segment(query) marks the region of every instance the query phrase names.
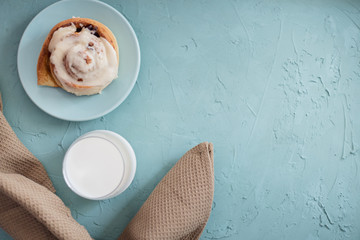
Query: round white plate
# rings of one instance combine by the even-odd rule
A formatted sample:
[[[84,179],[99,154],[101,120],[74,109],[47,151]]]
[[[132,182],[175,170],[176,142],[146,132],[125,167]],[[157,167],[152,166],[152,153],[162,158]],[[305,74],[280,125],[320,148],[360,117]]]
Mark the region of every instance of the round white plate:
[[[70,121],[84,121],[94,119],[102,116],[110,112],[120,105],[130,93],[134,86],[138,76],[140,65],[140,50],[137,38],[131,26],[122,14],[107,4],[93,0],[64,0],[49,6],[43,10],[30,22],[23,35],[19,45],[17,62],[19,75],[22,84],[26,92],[32,101],[41,109],[47,113],[57,118]],[[117,40],[119,48],[119,66],[118,77],[106,88],[100,94],[89,96],[82,96],[78,97],[65,91],[60,88],[55,88],[37,85],[37,62],[40,51],[44,41],[52,27],[58,23],[74,16],[87,18],[91,18],[100,22],[107,26],[113,33]]]

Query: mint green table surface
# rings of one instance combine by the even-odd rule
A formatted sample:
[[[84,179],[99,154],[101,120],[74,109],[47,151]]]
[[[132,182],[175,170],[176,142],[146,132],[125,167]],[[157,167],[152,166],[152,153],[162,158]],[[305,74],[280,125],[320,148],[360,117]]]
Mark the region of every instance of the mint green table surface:
[[[112,112],[98,119],[85,122],[69,122],[56,119],[43,112],[34,105],[24,91],[18,77],[16,59],[19,42],[25,27],[36,14],[55,1],[19,1],[1,0],[0,5],[0,88],[5,106],[4,113],[19,138],[44,165],[60,197],[71,210],[74,218],[86,227],[94,239],[116,239],[160,180],[179,158],[191,147],[203,141],[212,141],[215,147],[215,193],[212,213],[201,239],[271,239],[317,240],[322,239],[360,239],[360,59],[360,1],[287,1],[283,0],[261,1],[257,0],[195,1],[110,0],[105,1],[126,16],[138,36],[142,59],[139,77],[134,89],[126,100]],[[89,201],[75,195],[65,184],[61,171],[62,159],[67,148],[79,136],[94,129],[106,129],[114,131],[125,137],[136,151],[138,166],[135,178],[129,189],[116,198],[104,201]],[[0,239],[11,239],[6,233],[0,232]]]

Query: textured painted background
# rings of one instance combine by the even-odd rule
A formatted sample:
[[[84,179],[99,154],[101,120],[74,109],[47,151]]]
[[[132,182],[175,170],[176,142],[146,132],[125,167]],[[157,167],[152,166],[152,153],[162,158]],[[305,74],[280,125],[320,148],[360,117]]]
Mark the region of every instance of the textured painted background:
[[[5,115],[21,140],[44,164],[54,184],[58,194],[71,209],[74,217],[97,239],[115,239],[134,215],[158,182],[187,149],[204,140],[212,141],[215,146],[215,195],[212,214],[201,239],[288,239],[303,240],[332,239],[360,239],[360,176],[359,172],[360,146],[360,1],[284,1],[189,1],[110,0],[106,1],[125,15],[138,35],[142,53],[141,71],[136,86],[125,102],[111,113],[97,120],[79,123],[62,121],[51,117],[37,108],[26,95],[19,81],[16,62],[18,44],[25,27],[36,14],[54,1],[19,1],[1,0],[0,5],[0,87],[5,104]],[[79,135],[95,129],[108,129],[119,133],[129,140],[137,154],[138,166],[136,177],[130,188],[120,196],[107,201],[87,201],[73,194],[65,184],[61,172],[62,159],[67,148]],[[1,231],[0,239],[11,239]]]

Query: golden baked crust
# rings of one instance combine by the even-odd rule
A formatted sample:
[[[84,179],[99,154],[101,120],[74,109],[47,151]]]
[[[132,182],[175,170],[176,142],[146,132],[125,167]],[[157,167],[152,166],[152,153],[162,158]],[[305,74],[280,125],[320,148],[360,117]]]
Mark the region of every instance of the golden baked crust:
[[[40,85],[53,87],[57,87],[61,86],[53,75],[50,61],[50,57],[51,53],[49,52],[48,47],[52,37],[53,33],[60,28],[69,26],[73,24],[78,28],[86,27],[91,28],[96,31],[99,36],[104,38],[112,45],[116,52],[119,61],[118,45],[115,37],[109,28],[108,28],[103,24],[95,20],[86,18],[72,18],[63,21],[57,24],[52,28],[43,44],[42,48],[39,55],[37,66],[37,78],[38,76],[37,84]]]

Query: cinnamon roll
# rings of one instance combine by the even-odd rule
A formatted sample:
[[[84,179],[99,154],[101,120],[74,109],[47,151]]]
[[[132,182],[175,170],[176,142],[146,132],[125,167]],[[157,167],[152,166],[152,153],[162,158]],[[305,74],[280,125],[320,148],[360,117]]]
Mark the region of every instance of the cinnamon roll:
[[[60,87],[67,91],[76,95],[91,95],[99,93],[117,77],[119,57],[116,39],[110,30],[104,25],[94,20],[85,18],[72,18],[61,22],[52,28],[42,47],[39,57],[37,67],[38,85],[56,87]]]

